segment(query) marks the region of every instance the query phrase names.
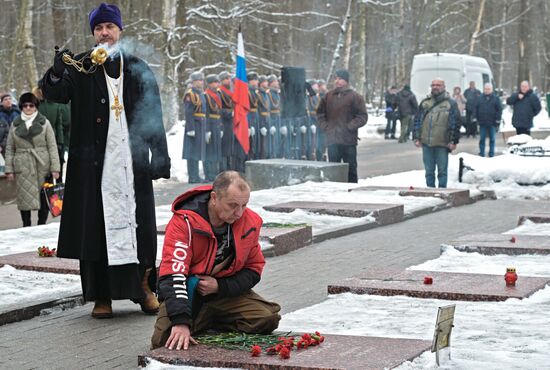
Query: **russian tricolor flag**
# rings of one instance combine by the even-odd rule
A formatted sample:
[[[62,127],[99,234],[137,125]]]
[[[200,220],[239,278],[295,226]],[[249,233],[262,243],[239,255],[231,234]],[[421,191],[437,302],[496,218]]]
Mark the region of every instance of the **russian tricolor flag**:
[[[245,153],[248,154],[249,150],[249,141],[247,115],[250,109],[248,91],[248,84],[247,79],[243,37],[241,31],[238,34],[238,41],[236,75],[234,82],[234,90],[233,94],[234,108],[234,116],[233,127],[234,133]]]

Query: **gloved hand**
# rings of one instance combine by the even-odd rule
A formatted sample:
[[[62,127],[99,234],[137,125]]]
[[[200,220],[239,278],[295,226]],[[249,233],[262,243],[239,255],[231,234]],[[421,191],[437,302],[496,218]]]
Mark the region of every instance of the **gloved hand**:
[[[317,133],[316,132],[317,127],[315,125],[311,125],[310,128],[311,133],[313,134]]]
[[[223,138],[224,135],[224,131],[220,131],[220,139]]]
[[[286,126],[284,126],[280,128],[280,132],[282,136],[287,136],[288,132],[288,130]]]
[[[189,131],[185,134],[190,137],[195,137],[195,131],[193,130]]]
[[[300,131],[303,135],[304,134],[307,132],[307,127],[305,125],[301,125],[303,126],[300,126]]]
[[[254,136],[255,134],[255,129],[254,127],[250,127],[249,130],[249,136]]]
[[[212,132],[211,131],[207,131],[205,134],[205,140],[208,145],[211,141],[212,136]]]
[[[260,132],[262,136],[266,136],[267,134],[267,129],[266,127],[262,127],[260,130]]]
[[[59,52],[56,48],[56,52],[54,58],[54,63],[52,68],[52,72],[55,77],[60,78],[62,77],[66,68],[66,63],[62,60],[64,52],[72,57],[74,56],[72,52],[69,51],[69,49],[65,49]]]
[[[275,126],[271,126],[270,129],[270,133],[271,135],[275,135],[277,131],[277,128]]]

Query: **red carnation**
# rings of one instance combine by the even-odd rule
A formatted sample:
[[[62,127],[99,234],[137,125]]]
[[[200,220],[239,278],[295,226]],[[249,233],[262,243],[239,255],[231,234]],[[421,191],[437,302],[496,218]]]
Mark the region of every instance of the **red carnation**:
[[[307,341],[311,340],[311,338],[310,334],[307,333],[302,335],[302,339],[305,341]]]
[[[290,350],[288,348],[284,347],[283,346],[279,352],[279,356],[283,359],[287,359],[290,358]]]
[[[515,236],[512,236],[510,240],[510,242],[515,243],[516,241],[516,240]]]
[[[261,347],[257,345],[253,345],[250,350],[252,357],[256,357],[260,356],[260,355],[262,351]]]

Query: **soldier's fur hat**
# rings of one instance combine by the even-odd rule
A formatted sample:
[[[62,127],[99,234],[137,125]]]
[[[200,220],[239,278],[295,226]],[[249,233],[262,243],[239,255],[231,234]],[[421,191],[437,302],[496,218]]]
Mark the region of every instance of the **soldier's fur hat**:
[[[277,80],[277,76],[273,74],[272,74],[268,76],[267,75],[267,79],[269,83],[271,83]]]
[[[320,79],[316,81],[318,82],[317,83],[320,85],[326,85],[326,81],[324,79]]]
[[[259,82],[260,84],[264,82],[268,81],[267,76],[265,75],[260,75],[259,78]]]
[[[206,76],[206,83],[208,84],[221,81],[220,80],[216,74],[210,74]]]
[[[231,76],[229,72],[225,71],[222,72],[218,74],[218,78],[221,82],[222,81],[228,78],[231,78]]]
[[[204,74],[201,72],[193,72],[189,77],[192,82],[195,81],[204,80]]]
[[[255,72],[249,72],[247,75],[247,80],[249,81],[254,80],[258,80],[258,74]]]

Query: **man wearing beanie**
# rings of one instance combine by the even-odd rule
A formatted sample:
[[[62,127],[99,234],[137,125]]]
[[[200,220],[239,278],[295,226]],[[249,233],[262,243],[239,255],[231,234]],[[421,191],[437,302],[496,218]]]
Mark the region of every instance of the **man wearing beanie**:
[[[414,116],[418,109],[418,104],[416,98],[414,94],[411,90],[409,85],[404,85],[403,89],[397,93],[396,101],[398,109],[399,118],[401,125],[400,136],[398,142],[401,143],[405,143],[409,138],[410,132],[412,131],[413,127]]]
[[[63,211],[60,226],[57,257],[79,259],[83,294],[85,301],[96,301],[91,315],[96,318],[112,318],[112,300],[129,299],[139,304],[145,313],[155,314],[160,304],[153,293],[156,285],[156,225],[152,179],[170,178],[170,167],[158,86],[151,70],[144,61],[122,49],[118,42],[122,34],[123,24],[119,7],[103,3],[89,13],[89,23],[96,45],[100,45],[110,53],[105,63],[92,67],[89,61],[90,50],[75,56],[75,60],[85,59],[86,74],[63,62],[63,55],[73,55],[68,49],[55,54],[53,66],[47,71],[42,80],[44,98],[59,103],[71,103],[71,118],[72,126],[67,167]]]
[[[330,90],[321,100],[317,109],[317,117],[319,126],[324,132],[326,136],[326,143],[328,147],[328,158],[330,162],[343,162],[349,164],[348,182],[358,182],[357,167],[357,153],[358,129],[367,123],[368,116],[366,110],[366,105],[363,97],[353,90],[349,85],[349,71],[341,69],[335,72],[334,89]]]

